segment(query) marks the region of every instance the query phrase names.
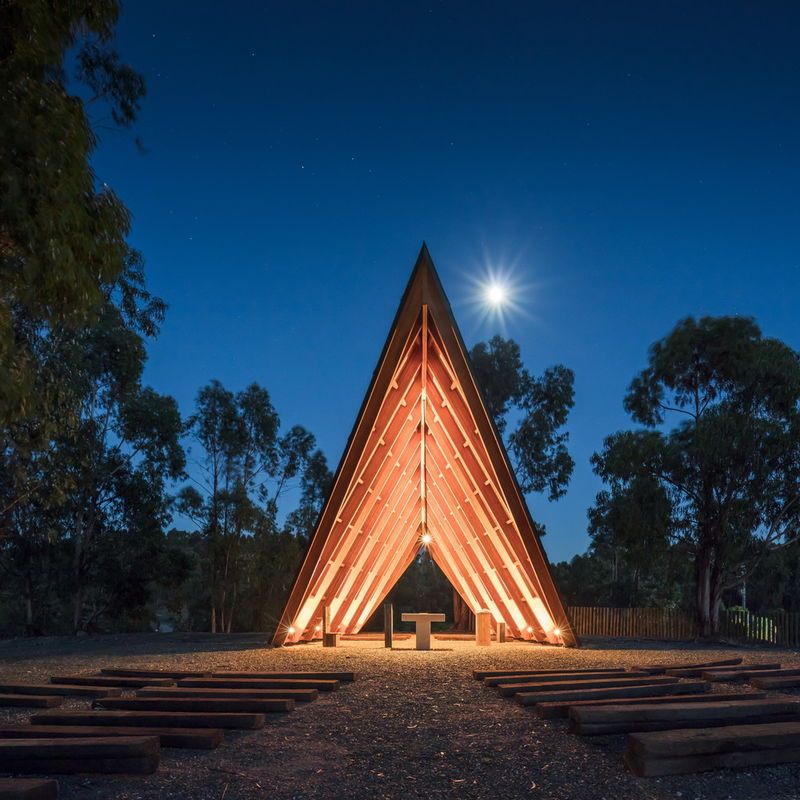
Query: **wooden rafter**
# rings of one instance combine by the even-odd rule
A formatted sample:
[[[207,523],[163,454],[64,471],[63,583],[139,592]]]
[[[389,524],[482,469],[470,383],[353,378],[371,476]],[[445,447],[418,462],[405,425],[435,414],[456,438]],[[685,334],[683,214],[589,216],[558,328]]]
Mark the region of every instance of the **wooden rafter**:
[[[515,636],[571,646],[578,643],[550,572],[550,568],[500,438],[477,387],[465,347],[427,249],[423,246],[335,477],[332,491],[323,509],[273,639],[278,644],[315,638],[325,607],[329,611],[331,631],[354,634],[362,627],[424,545],[468,606],[475,612],[485,608]]]

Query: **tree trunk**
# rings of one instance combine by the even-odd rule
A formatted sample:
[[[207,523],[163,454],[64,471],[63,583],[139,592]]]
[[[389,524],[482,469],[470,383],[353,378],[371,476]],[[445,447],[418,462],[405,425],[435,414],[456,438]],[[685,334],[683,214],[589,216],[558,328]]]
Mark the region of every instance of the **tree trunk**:
[[[711,553],[706,550],[702,550],[697,553],[695,562],[696,582],[696,609],[697,631],[698,635],[705,638],[712,636],[714,632],[713,615],[712,582],[712,576]]]
[[[474,630],[474,616],[467,605],[455,589],[453,589],[453,630],[467,632]]]
[[[711,607],[711,626],[713,636],[719,636],[720,620],[720,613],[722,602],[722,594],[720,590],[715,590],[712,600]]]
[[[82,538],[78,536],[75,543],[75,551],[73,563],[73,580],[74,584],[73,603],[73,619],[72,623],[73,633],[77,634],[81,628],[81,622],[84,598],[82,560]]]
[[[219,632],[224,633],[226,624],[226,607],[228,580],[230,554],[228,545],[225,551],[225,559],[224,568],[220,579],[221,591],[219,602]]]
[[[232,592],[232,596],[230,601],[230,605],[228,611],[227,620],[225,626],[225,633],[230,634],[232,627],[232,621],[234,612],[234,608],[236,604],[237,596],[236,586],[235,583]]]
[[[76,587],[73,599],[73,633],[77,634],[81,629],[81,622],[83,609],[84,595],[82,580]],[[77,578],[80,582],[80,577]]]
[[[217,627],[218,609],[220,609],[219,598],[219,584],[218,571],[216,568],[216,557],[212,549],[211,561],[209,568],[210,596],[210,633],[217,633]]]
[[[81,629],[85,590],[84,581],[84,556],[92,543],[96,521],[94,497],[89,497],[88,493],[84,493],[81,503],[82,509],[76,520],[74,536],[73,581],[74,586],[73,605],[73,633],[77,634]]]
[[[638,595],[639,591],[639,582],[640,572],[638,568],[633,570],[633,582],[631,595],[628,599],[628,607],[634,607],[639,605],[639,599]]]
[[[224,633],[225,629],[226,609],[226,604],[227,594],[225,585],[223,584],[221,591],[218,608],[219,608],[219,631],[212,631],[215,632]]]
[[[24,592],[26,620],[26,635],[31,636],[35,635],[33,617],[33,596],[32,582],[30,573],[27,573],[25,581],[25,588]]]
[[[723,585],[723,580],[718,565],[717,567],[718,559],[715,559],[715,566],[712,571],[710,605],[710,617],[712,636],[719,636],[720,620],[720,611],[722,603]]]

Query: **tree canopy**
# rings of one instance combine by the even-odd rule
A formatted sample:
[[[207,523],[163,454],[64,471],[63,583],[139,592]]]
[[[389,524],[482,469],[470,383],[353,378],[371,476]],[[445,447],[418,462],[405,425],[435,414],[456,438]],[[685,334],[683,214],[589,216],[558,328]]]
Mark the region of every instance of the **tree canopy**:
[[[716,632],[723,593],[743,580],[770,548],[795,538],[800,517],[800,360],[797,353],[779,340],[764,337],[754,321],[740,316],[682,320],[667,337],[651,346],[647,367],[633,379],[625,399],[625,409],[643,427],[610,435],[592,459],[595,471],[611,488],[600,495],[589,517],[597,523],[611,525],[615,536],[630,539],[629,524],[633,518],[633,533],[657,549],[666,537],[693,561],[695,573],[695,598],[699,628],[705,636]],[[631,512],[614,521],[608,514],[622,506]]]
[[[132,256],[126,239],[130,224],[130,214],[111,188],[97,180],[89,162],[102,124],[90,114],[94,107],[109,113],[112,127],[128,127],[135,121],[145,89],[143,78],[121,60],[110,44],[120,10],[117,0],[86,0],[58,4],[45,0],[10,1],[0,4],[0,195],[0,420],[26,412],[30,405],[48,401],[35,390],[37,368],[30,331],[44,333],[56,326],[81,326],[104,304],[103,287],[114,283]]]
[[[120,11],[119,0],[10,0],[0,3],[0,503],[0,630],[52,631],[152,627],[168,608],[173,624],[219,631],[267,628],[273,622],[330,489],[333,476],[313,434],[299,424],[284,426],[266,388],[254,383],[234,391],[213,380],[199,390],[194,410],[184,419],[175,400],[143,382],[148,342],[159,334],[167,304],[147,290],[142,256],[128,243],[131,215],[119,197],[91,168],[101,133],[132,130],[145,94],[145,81],[114,49],[113,38]],[[607,436],[590,463],[605,485],[588,514],[590,552],[557,569],[572,602],[617,605],[685,604],[688,585],[702,635],[715,634],[722,604],[733,599],[798,610],[800,498],[800,355],[744,316],[685,318],[650,348],[646,366],[633,377],[623,400],[632,426]],[[566,493],[574,467],[566,428],[574,401],[574,374],[562,364],[531,373],[515,341],[496,336],[469,351],[473,369],[522,491],[557,500]],[[446,591],[446,580],[423,553],[400,584],[398,598]]]
[[[180,491],[178,509],[195,522],[204,542],[204,570],[207,580],[210,630],[229,632],[234,629],[237,616],[250,629],[261,629],[279,613],[272,607],[287,589],[303,548],[330,487],[332,477],[323,454],[316,447],[314,436],[298,424],[281,433],[279,416],[266,389],[254,383],[236,394],[224,388],[220,382],[212,381],[198,392],[195,414],[188,421],[187,431],[199,448],[196,458],[202,472]],[[279,513],[282,500],[294,488],[299,495],[298,506],[281,521]]]
[[[146,90],[142,76],[121,60],[112,43],[121,5],[117,0],[80,0],[68,3],[10,0],[0,6],[0,354],[0,630],[27,632],[152,627],[169,607],[175,625],[231,630],[232,626],[258,629],[293,569],[331,480],[326,461],[310,433],[298,425],[283,432],[266,390],[254,384],[235,394],[213,381],[199,393],[197,411],[184,421],[175,400],[142,383],[148,340],[158,335],[167,305],[147,291],[142,257],[129,245],[130,214],[111,187],[96,176],[90,163],[101,133],[132,128]],[[186,481],[186,446],[191,439],[210,484],[186,485],[175,503],[175,484]],[[199,532],[168,531],[178,509],[195,514]],[[297,503],[279,511],[284,499],[293,496]]]
[[[478,342],[470,352],[470,358],[489,411],[499,432],[504,438],[522,492],[547,492],[550,501],[564,496],[574,467],[574,462],[567,449],[568,433],[563,430],[574,402],[574,373],[561,364],[548,368],[538,377],[532,375],[523,365],[519,345],[514,341],[497,335],[487,342]]]

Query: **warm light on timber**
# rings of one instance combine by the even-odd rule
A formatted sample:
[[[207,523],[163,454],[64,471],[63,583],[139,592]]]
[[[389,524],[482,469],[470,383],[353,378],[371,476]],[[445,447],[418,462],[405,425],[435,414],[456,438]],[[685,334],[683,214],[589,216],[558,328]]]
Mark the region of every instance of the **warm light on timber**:
[[[324,631],[357,634],[408,567],[418,558],[433,559],[470,609],[487,609],[495,623],[505,622],[509,638],[547,642],[556,646],[573,643],[573,632],[552,581],[546,561],[503,452],[503,443],[496,437],[458,335],[458,328],[428,255],[423,250],[338,470],[337,478],[283,612],[275,644],[321,639]],[[528,294],[512,259],[503,258],[499,269],[485,261],[468,267],[469,303],[501,333],[506,317],[527,312]],[[558,630],[555,618],[563,619],[566,628]]]
[[[531,602],[531,608],[541,628],[545,631],[553,632],[556,626],[555,622],[547,610],[540,598],[536,597]]]
[[[499,307],[505,304],[508,298],[508,293],[505,286],[498,282],[491,282],[486,288],[485,294],[487,302],[494,307]]]

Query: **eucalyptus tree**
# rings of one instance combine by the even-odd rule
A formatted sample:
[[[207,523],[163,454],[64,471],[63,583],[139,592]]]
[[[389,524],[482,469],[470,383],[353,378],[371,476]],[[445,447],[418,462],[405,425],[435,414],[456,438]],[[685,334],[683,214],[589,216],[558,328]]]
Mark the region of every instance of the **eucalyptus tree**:
[[[164,303],[147,292],[140,258],[130,252],[120,275],[102,287],[103,303],[86,325],[58,327],[36,341],[36,382],[51,389],[48,403],[39,406],[39,414],[30,413],[7,422],[3,429],[3,479],[0,483],[6,535],[0,548],[0,563],[7,572],[15,574],[26,601],[28,626],[33,624],[37,582],[37,576],[55,567],[59,591],[71,599],[71,627],[75,632],[120,604],[120,596],[132,571],[139,569],[132,554],[150,553],[161,544],[162,530],[169,518],[168,482],[181,476],[185,458],[180,442],[182,423],[175,401],[141,384],[146,354],[144,337],[156,335],[164,314]],[[116,564],[106,581],[112,560]]]
[[[284,531],[296,537],[304,545],[308,543],[310,539],[325,501],[332,487],[333,476],[323,452],[317,449],[309,454],[300,479],[300,497],[297,507],[287,515],[284,526]]]
[[[308,510],[318,496],[317,483],[326,478],[320,465],[324,463],[324,456],[316,450],[314,436],[300,426],[294,426],[281,435],[279,418],[266,389],[255,383],[235,394],[216,381],[212,381],[198,392],[195,414],[189,419],[189,432],[200,448],[196,463],[198,470],[192,484],[185,486],[180,495],[180,509],[195,522],[204,535],[207,546],[207,566],[211,630],[227,632],[233,629],[235,615],[243,597],[246,608],[242,615],[251,620],[260,620],[265,594],[273,589],[277,576],[293,573],[301,545],[293,534],[307,520]],[[282,500],[293,488],[298,477],[302,488],[299,508],[291,514],[283,536],[279,524],[279,512]]]
[[[672,516],[669,498],[662,484],[650,476],[640,476],[626,485],[598,493],[594,506],[589,509],[589,532],[592,542],[587,557],[596,559],[608,569],[602,581],[604,596],[603,602],[616,606],[640,606],[661,605],[677,601],[673,590],[675,581],[674,554],[670,546]],[[599,596],[591,604],[602,602]]]
[[[293,456],[283,458],[281,474],[276,483],[285,487],[291,482],[294,491],[286,493],[285,499],[296,498],[296,506],[281,519],[277,503],[267,506],[270,510],[254,533],[252,544],[253,558],[249,565],[248,617],[250,628],[261,630],[273,628],[277,621],[332,484],[333,477],[324,454],[315,445],[313,437],[309,440],[297,430],[294,435],[284,438],[283,445],[306,443],[301,454],[296,449]],[[302,464],[296,459],[299,454],[302,458]]]
[[[117,0],[86,0],[58,4],[45,0],[12,0],[0,4],[0,177],[0,425],[12,417],[46,414],[50,395],[40,393],[36,342],[61,326],[82,327],[105,305],[104,291],[123,271],[130,252],[126,240],[130,224],[129,213],[112,189],[97,180],[90,163],[100,127],[126,128],[135,121],[145,89],[141,76],[122,62],[110,44],[121,6]]]
[[[609,484],[612,497],[619,497],[641,480],[656,481],[668,500],[670,540],[693,563],[698,629],[703,636],[716,634],[723,593],[741,582],[773,548],[795,539],[800,521],[800,361],[797,353],[780,340],[764,337],[753,319],[737,317],[686,318],[650,349],[648,366],[633,379],[625,399],[625,409],[641,427],[607,436],[602,451],[592,457],[595,472]],[[663,537],[661,525],[642,524],[640,534],[653,545]]]
[[[74,630],[82,627],[87,588],[103,573],[95,565],[100,549],[109,544],[111,554],[123,555],[125,550],[119,546],[120,539],[132,540],[133,550],[143,549],[144,537],[158,538],[169,519],[168,482],[181,477],[186,462],[180,441],[183,426],[175,400],[141,384],[146,355],[144,337],[156,335],[166,306],[146,291],[140,260],[129,260],[119,278],[104,289],[105,301],[92,324],[73,332],[67,330],[53,339],[75,409],[71,417],[60,425],[52,444],[61,480],[68,487],[62,507],[70,546]],[[122,587],[127,564],[119,561],[113,586]],[[93,617],[105,612],[105,600],[94,603]]]
[[[505,442],[518,481],[523,492],[547,492],[549,500],[556,500],[565,494],[575,463],[567,450],[568,433],[563,429],[574,404],[574,373],[562,364],[547,368],[540,376],[532,375],[523,365],[519,346],[515,341],[495,335],[490,341],[477,343],[470,352],[470,357],[489,412]]]

